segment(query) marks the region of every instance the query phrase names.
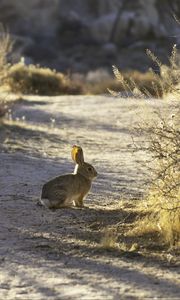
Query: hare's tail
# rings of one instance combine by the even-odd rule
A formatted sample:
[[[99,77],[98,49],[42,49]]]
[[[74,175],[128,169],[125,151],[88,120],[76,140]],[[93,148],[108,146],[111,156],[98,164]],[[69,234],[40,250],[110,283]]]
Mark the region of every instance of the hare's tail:
[[[48,208],[52,207],[51,206],[51,204],[49,200],[50,199],[44,198],[40,198],[39,200],[40,204]]]

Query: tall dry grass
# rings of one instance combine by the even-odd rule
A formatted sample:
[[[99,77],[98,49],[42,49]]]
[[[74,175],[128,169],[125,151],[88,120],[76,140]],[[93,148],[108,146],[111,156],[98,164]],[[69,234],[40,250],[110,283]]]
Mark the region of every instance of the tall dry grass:
[[[1,23],[0,26],[0,78],[1,82],[2,80],[6,74],[6,73],[8,66],[8,59],[7,61],[8,55],[12,50],[13,43],[11,38],[8,32]]]
[[[122,82],[111,77],[111,76],[107,71],[99,70],[89,72],[87,75],[76,74],[76,76],[67,76],[59,72],[57,72],[48,68],[43,68],[37,65],[25,65],[23,59],[19,63],[12,65],[9,69],[8,75],[6,79],[6,83],[10,91],[14,93],[30,94],[47,95],[54,96],[52,95],[75,94],[90,94],[92,95],[107,94],[108,88],[117,92],[121,92],[126,93],[127,89],[126,85]],[[160,91],[159,83],[154,77],[151,72],[142,73],[138,71],[127,71],[123,72],[123,76],[130,86],[132,81],[138,86],[150,93],[156,96],[157,92],[154,90],[154,86],[158,86]],[[91,73],[91,79],[89,79],[89,73]]]
[[[127,97],[144,98],[150,98],[154,97],[161,98],[170,93],[177,95],[179,94],[179,81],[180,75],[179,60],[180,62],[179,54],[177,50],[176,45],[174,45],[171,55],[169,59],[169,66],[163,65],[155,55],[149,50],[147,50],[147,54],[154,63],[159,71],[158,73],[154,72],[151,68],[147,73],[144,74],[137,71],[126,73],[121,72],[116,66],[113,66],[113,72],[115,77],[119,83],[124,88]],[[118,96],[116,90],[109,88],[109,92],[114,96]]]
[[[147,150],[151,155],[152,159],[152,163],[149,169],[150,173],[150,185],[147,197],[141,204],[142,210],[147,213],[146,217],[140,219],[136,222],[135,227],[131,234],[140,235],[149,233],[159,235],[161,242],[171,246],[174,245],[180,246],[180,131],[179,110],[176,115],[172,115],[170,119],[159,117],[159,122],[149,127],[147,134],[148,143],[147,144]],[[144,133],[144,129],[142,126],[138,129],[140,134]]]
[[[170,119],[163,115],[159,115],[157,122],[151,125],[143,126],[142,123],[138,129],[140,134],[146,135],[148,143],[147,150],[153,159],[153,164],[151,168],[151,182],[148,195],[146,200],[141,202],[141,207],[146,216],[140,219],[134,224],[134,228],[129,234],[134,236],[149,234],[153,237],[158,235],[160,239],[157,241],[163,244],[180,246],[180,120],[179,122],[180,108],[176,115],[172,115]],[[171,101],[176,100],[176,101],[180,100],[180,69],[179,58],[176,46],[174,46],[169,61],[169,66],[163,66],[156,56],[148,50],[147,52],[151,59],[156,63],[160,71],[159,75],[152,72],[152,75],[155,80],[152,85],[154,90],[154,93],[139,85],[131,78],[128,81],[116,67],[113,67],[114,74],[118,81],[122,83],[126,89],[126,94],[128,97],[132,96],[136,98],[149,98],[155,95],[158,97],[167,97]],[[117,95],[115,92],[110,90],[111,94]]]
[[[0,26],[0,89],[4,83],[4,81],[7,76],[8,71],[9,67],[8,60],[8,56],[12,50],[13,43],[11,38],[8,32],[1,23]],[[6,102],[3,96],[1,94],[0,97],[0,118],[3,117],[6,112]]]
[[[159,82],[152,73],[153,72],[148,71],[144,73],[141,72],[136,70],[126,71],[120,72],[114,65],[113,67],[113,71],[115,75],[115,78],[111,78],[110,76],[106,78],[105,79],[100,77],[100,80],[97,82],[89,82],[87,81],[85,82],[86,90],[89,94],[106,94],[109,90],[111,94],[118,96],[120,93],[126,96],[130,96],[130,94],[135,94],[135,92],[134,88],[138,86],[141,91],[146,90],[147,94],[155,96],[157,96],[157,89],[159,92],[158,96],[161,97],[160,93],[160,89]]]

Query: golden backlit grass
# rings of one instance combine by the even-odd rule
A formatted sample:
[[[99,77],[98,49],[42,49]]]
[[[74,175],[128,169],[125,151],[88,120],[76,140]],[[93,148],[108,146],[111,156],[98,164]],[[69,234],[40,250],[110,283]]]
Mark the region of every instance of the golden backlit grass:
[[[104,233],[103,231],[103,235],[100,242],[100,247],[107,250],[109,249],[113,249],[117,248],[118,245],[117,240],[117,232],[116,228],[105,228]]]
[[[1,23],[0,26],[0,89],[4,83],[4,79],[7,75],[8,70],[9,66],[7,59],[8,54],[11,52],[13,43],[9,34],[2,25]],[[0,119],[5,115],[7,108],[6,104],[6,100],[1,94],[0,97]]]
[[[2,86],[2,81],[6,74],[7,70],[9,66],[7,61],[7,57],[8,55],[12,50],[13,43],[11,38],[8,32],[3,26],[4,25],[0,24],[0,83]]]
[[[50,96],[61,95],[71,94],[72,95],[79,94],[83,94],[83,86],[78,83],[71,81],[68,77],[61,73],[55,71],[48,68],[43,68],[36,65],[28,65],[28,66],[24,64],[23,59],[22,61],[10,67],[6,80],[6,83],[9,87],[10,91],[14,93],[31,94],[46,95]]]
[[[146,135],[147,147],[147,151],[151,156],[153,160],[150,173],[151,179],[151,183],[148,195],[146,200],[140,204],[140,208],[146,217],[140,217],[134,224],[133,229],[130,230],[129,235],[134,237],[150,235],[156,243],[170,245],[180,246],[180,158],[180,135],[179,110],[175,115],[171,115],[170,119],[164,116],[158,114],[158,120],[152,124],[140,124],[138,129],[141,136]],[[129,79],[114,66],[113,71],[116,78],[125,88],[127,97],[145,98],[154,96],[161,97],[167,95],[176,99],[180,99],[180,79],[179,58],[175,45],[169,60],[169,67],[163,66],[156,56],[148,50],[147,53],[150,57],[157,65],[160,71],[159,75],[151,72],[145,76],[147,81],[143,81],[143,77],[136,71],[133,79],[130,73]],[[148,83],[152,81],[152,92],[149,88]],[[109,89],[112,94],[117,96],[117,93],[113,90]],[[146,88],[144,82],[147,82]]]
[[[159,74],[150,69],[147,73],[141,73],[137,71],[130,72],[125,73],[121,71],[115,66],[113,66],[113,72],[119,84],[123,87],[127,97],[132,96],[136,98],[148,98],[146,97],[153,98],[151,97],[161,98],[170,93],[177,94],[179,93],[179,86],[178,88],[180,75],[179,62],[179,54],[176,48],[176,45],[174,45],[171,55],[169,59],[169,66],[163,65],[155,55],[149,50],[147,50],[147,54],[150,58],[156,65],[159,70]],[[116,89],[114,89],[109,86],[109,92],[113,95],[117,96]],[[121,88],[119,91],[123,90]]]
[[[127,86],[123,82],[109,76],[108,78],[100,80],[92,83],[87,81],[86,79],[82,80],[74,80],[67,76],[59,72],[57,72],[48,68],[43,68],[37,65],[25,65],[23,61],[11,66],[9,69],[6,80],[6,84],[8,85],[11,92],[16,93],[29,94],[48,95],[52,96],[57,95],[72,94],[90,94],[95,95],[108,93],[108,89],[113,90],[116,92],[123,92],[126,94],[127,90]],[[154,76],[151,72],[142,73],[138,71],[128,71],[123,74],[125,80],[128,84],[133,89],[132,80],[135,85],[140,87],[141,90],[146,90],[150,94],[154,96],[160,96],[162,95],[158,80]]]
[[[123,95],[127,97],[131,96],[139,98],[148,97],[152,97],[161,98],[166,94],[175,90],[175,86],[178,81],[179,75],[179,70],[176,63],[177,57],[177,52],[176,47],[174,47],[169,62],[169,67],[162,65],[156,57],[148,50],[148,54],[151,58],[158,66],[160,73],[158,74],[150,70],[144,73],[136,70],[120,71],[114,65],[112,69],[116,78],[112,78],[107,71],[99,70],[92,72],[91,77],[93,77],[93,72],[95,78],[88,81],[88,74],[83,76],[82,73],[76,80],[59,72],[48,68],[43,68],[37,65],[25,65],[23,59],[18,63],[9,67],[6,79],[6,83],[9,87],[9,90],[14,93],[30,94],[47,95],[52,96],[56,95],[75,94],[92,94],[90,95],[106,94],[110,92],[114,95],[119,95],[119,93],[123,93]]]
[[[166,247],[173,246],[180,247],[180,210],[179,206],[174,205],[173,210],[171,207],[170,209],[165,206],[163,207],[161,206],[162,198],[158,196],[152,199],[150,195],[140,206],[142,211],[147,215],[140,218],[134,222],[133,226],[129,232],[128,230],[127,236],[134,237],[138,242],[140,237],[145,241],[148,240],[151,242],[151,246],[155,245],[158,247]]]
[[[162,95],[161,88],[158,80],[151,71],[146,71],[148,72],[143,73],[139,71],[135,70],[124,71],[120,73],[118,69],[115,67],[113,67],[114,73],[116,73],[116,78],[112,79],[114,78],[105,79],[97,83],[90,83],[86,82],[85,84],[87,93],[92,94],[104,94],[108,92],[109,91],[114,94],[114,92],[117,96],[119,93],[123,93],[126,96],[130,96],[133,92],[134,94],[135,87],[139,86],[139,91],[146,91],[146,93],[152,96],[157,97],[161,97]]]
[[[179,115],[177,111],[177,115],[173,115],[171,119],[161,118],[158,123],[155,124],[150,127],[147,136],[148,140],[147,151],[152,155],[151,174],[151,183],[147,198],[145,201],[140,202],[139,206],[146,215],[146,216],[137,220],[134,225],[134,229],[130,233],[130,235],[139,236],[150,234],[156,238],[159,236],[158,240],[160,244],[172,245],[180,246],[180,130]],[[144,130],[141,126],[140,133]]]

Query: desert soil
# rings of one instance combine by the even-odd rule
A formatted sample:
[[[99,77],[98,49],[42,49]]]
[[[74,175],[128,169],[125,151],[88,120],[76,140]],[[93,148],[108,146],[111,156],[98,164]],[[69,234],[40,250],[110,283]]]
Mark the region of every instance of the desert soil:
[[[146,143],[146,138],[138,135],[134,127],[139,123],[143,124],[143,119],[149,120],[157,118],[155,112],[165,111],[169,114],[176,113],[179,103],[159,100],[145,100],[125,99],[102,96],[78,96],[46,97],[30,96],[18,100],[9,115],[9,119],[0,128],[0,137],[1,141],[0,150],[0,299],[20,299],[24,300],[55,299],[160,299],[180,299],[180,273],[178,262],[172,263],[172,254],[167,254],[167,260],[163,261],[152,255],[143,255],[143,248],[139,242],[140,249],[134,252],[123,251],[118,247],[123,241],[124,226],[130,226],[132,218],[128,219],[128,208],[135,204],[137,200],[142,198],[147,188],[146,180],[150,175],[145,166],[150,159],[144,149],[142,145]],[[71,146],[77,144],[83,147],[86,160],[95,166],[99,174],[98,178],[94,181],[92,189],[85,202],[86,207],[82,209],[70,208],[52,211],[37,205],[42,186],[47,180],[57,175],[73,171],[73,163],[70,156]],[[115,249],[107,249],[103,247],[102,239],[111,228],[116,228],[119,222]],[[134,148],[133,139],[140,145],[139,149]]]

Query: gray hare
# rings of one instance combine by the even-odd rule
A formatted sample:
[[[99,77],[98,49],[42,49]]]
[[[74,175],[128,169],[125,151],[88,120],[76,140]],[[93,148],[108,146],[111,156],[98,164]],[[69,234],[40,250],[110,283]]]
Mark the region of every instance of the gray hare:
[[[76,163],[73,174],[68,174],[57,177],[51,180],[44,184],[42,191],[40,202],[47,207],[51,209],[55,209],[70,206],[73,204],[78,207],[84,207],[83,201],[84,197],[88,194],[89,190],[90,190],[93,179],[97,176],[97,172],[93,166],[85,162],[82,148],[78,146],[74,145],[71,152],[72,158],[75,163]]]

